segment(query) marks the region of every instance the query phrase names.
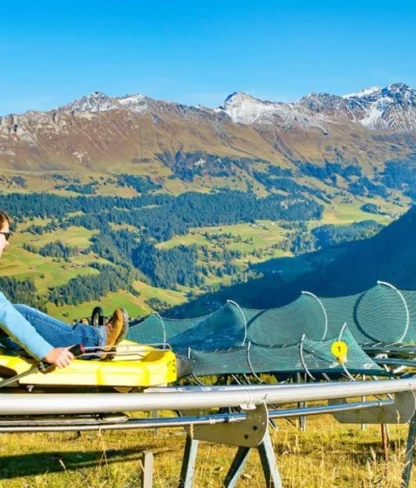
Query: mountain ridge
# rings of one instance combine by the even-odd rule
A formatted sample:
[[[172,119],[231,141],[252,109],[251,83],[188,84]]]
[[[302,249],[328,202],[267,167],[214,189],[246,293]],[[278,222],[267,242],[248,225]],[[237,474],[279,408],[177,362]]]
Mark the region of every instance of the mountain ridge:
[[[294,102],[287,102],[263,100],[244,92],[234,92],[227,96],[223,104],[216,108],[210,108],[199,105],[187,105],[165,100],[156,100],[141,94],[131,94],[113,97],[97,91],[74,100],[54,109],[43,111],[30,110],[22,114],[11,113],[0,117],[0,121],[4,118],[22,116],[29,114],[57,112],[90,112],[94,113],[115,110],[127,109],[141,113],[151,109],[154,104],[176,106],[193,110],[216,114],[223,113],[229,116],[233,121],[238,122],[245,119],[239,113],[235,115],[235,110],[244,112],[245,104],[257,105],[261,112],[273,112],[273,109],[290,111],[302,113],[302,109],[306,109],[318,117],[323,115],[327,117],[331,115],[331,109],[348,109],[353,113],[367,108],[374,112],[373,104],[380,112],[395,104],[414,108],[416,104],[416,90],[401,82],[397,82],[383,88],[378,86],[367,88],[355,93],[340,95],[331,94],[326,92],[312,92]],[[361,122],[364,126],[374,129],[380,128],[396,130],[416,130],[416,125],[412,124],[409,128],[404,125],[397,126],[393,121],[376,124],[372,124],[367,116],[363,121],[357,118],[352,121]],[[252,120],[248,119],[246,123],[251,124]]]
[[[389,159],[405,159],[416,152],[416,91],[403,83],[396,83],[384,88],[375,88],[344,96],[312,93],[293,103],[263,101],[248,94],[236,92],[228,96],[223,105],[215,109],[199,106],[190,106],[167,101],[155,100],[140,94],[112,98],[99,91],[79,98],[54,110],[43,112],[29,111],[22,115],[10,114],[0,118],[0,168],[12,170],[104,170],[111,166],[120,165],[130,169],[138,164],[145,166],[150,162],[157,168],[156,172],[165,172],[167,167],[161,166],[161,155],[168,153],[173,160],[178,152],[185,155],[200,152],[216,156],[261,159],[282,167],[292,167],[296,161],[310,161],[319,165],[329,161],[367,166],[371,172]]]

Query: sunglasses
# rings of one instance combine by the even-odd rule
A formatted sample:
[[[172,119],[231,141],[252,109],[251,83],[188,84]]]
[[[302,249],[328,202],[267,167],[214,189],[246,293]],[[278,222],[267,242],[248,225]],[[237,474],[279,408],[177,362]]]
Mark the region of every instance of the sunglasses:
[[[6,241],[8,241],[10,237],[12,234],[12,232],[11,231],[5,232],[1,232],[0,230],[0,235],[4,235]]]

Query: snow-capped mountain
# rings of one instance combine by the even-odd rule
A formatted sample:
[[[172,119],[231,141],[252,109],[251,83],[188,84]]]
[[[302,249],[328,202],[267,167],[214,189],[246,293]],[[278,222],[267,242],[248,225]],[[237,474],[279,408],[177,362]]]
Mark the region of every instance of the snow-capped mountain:
[[[114,100],[103,93],[99,92],[94,92],[93,94],[87,95],[75,100],[64,106],[59,109],[64,111],[93,112],[99,112],[117,109],[118,107]]]
[[[416,91],[402,83],[394,83],[385,88],[373,87],[354,93],[340,96],[323,93],[312,93],[296,102],[291,103],[264,101],[245,93],[233,93],[226,98],[224,105],[213,111],[205,107],[189,107],[171,102],[156,101],[139,94],[120,97],[110,97],[100,92],[94,92],[57,109],[56,111],[97,113],[127,109],[133,112],[142,113],[154,111],[171,112],[180,112],[185,117],[197,111],[201,112],[223,114],[229,117],[233,122],[249,125],[275,125],[287,130],[294,126],[305,127],[314,127],[326,130],[326,124],[352,122],[374,130],[416,131]]]
[[[148,107],[148,101],[151,100],[144,96],[139,94],[135,95],[127,95],[123,97],[110,97],[103,93],[99,92],[96,92],[82,97],[73,101],[68,104],[58,108],[57,110],[71,112],[90,112],[95,113],[121,109],[126,108],[135,112],[144,112]]]
[[[363,90],[357,93],[340,96],[323,93],[312,93],[293,103],[289,103],[262,101],[243,93],[234,93],[227,98],[222,109],[234,122],[246,124],[295,124],[306,127],[322,127],[323,123],[342,123],[348,121],[362,125],[373,130],[416,131],[416,91],[403,83],[394,83],[385,88],[375,87]]]
[[[278,102],[262,101],[244,93],[233,93],[225,100],[224,104],[220,109],[230,117],[235,122],[249,125],[256,124],[286,124],[296,122],[300,125],[311,126],[321,125],[318,122],[321,117],[314,117],[311,111],[299,104]]]
[[[84,96],[56,109],[45,112],[30,111],[21,115],[11,114],[0,118],[0,167],[18,169],[61,168],[73,167],[102,168],[108,165],[144,161],[148,164],[157,164],[161,161],[176,161],[178,151],[182,154],[198,152],[231,157],[256,158],[290,166],[296,161],[306,160],[315,162],[332,161],[377,166],[389,159],[405,158],[416,152],[416,91],[403,83],[396,83],[384,88],[376,87],[341,96],[324,93],[312,93],[293,103],[264,101],[244,93],[232,93],[220,108],[212,109],[201,106],[189,106],[167,101],[155,100],[140,94],[112,97],[100,92]]]

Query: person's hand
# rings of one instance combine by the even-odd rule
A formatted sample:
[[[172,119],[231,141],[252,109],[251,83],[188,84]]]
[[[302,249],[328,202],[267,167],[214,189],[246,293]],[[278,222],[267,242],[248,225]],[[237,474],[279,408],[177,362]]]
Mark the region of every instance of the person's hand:
[[[73,359],[74,359],[74,355],[68,350],[71,348],[65,348],[59,347],[61,348],[54,348],[50,350],[43,360],[44,361],[59,368],[64,368],[70,365]]]

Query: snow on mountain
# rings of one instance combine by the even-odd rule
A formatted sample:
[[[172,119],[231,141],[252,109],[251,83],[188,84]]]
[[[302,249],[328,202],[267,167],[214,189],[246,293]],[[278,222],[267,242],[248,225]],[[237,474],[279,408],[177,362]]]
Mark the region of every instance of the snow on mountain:
[[[345,99],[352,98],[361,97],[371,95],[381,91],[381,87],[377,86],[367,88],[360,91],[356,93],[346,94],[347,95],[342,95],[342,98],[347,98]]]
[[[325,117],[315,117],[302,107],[294,103],[290,103],[263,101],[255,98],[245,93],[233,93],[225,100],[224,104],[220,109],[230,117],[234,122],[249,125],[279,125],[287,131],[295,125],[306,127],[317,127],[325,132],[326,130],[322,123]]]
[[[117,99],[120,105],[131,110],[135,112],[140,112],[138,113],[145,112],[148,108],[148,98],[140,94],[135,95],[127,95],[123,97]]]
[[[363,93],[354,97],[350,97],[349,101],[353,100],[357,103],[360,103],[365,108],[365,112],[360,121],[361,124],[371,129],[388,129],[400,131],[411,131],[416,130],[416,91],[402,83],[396,83],[390,85],[385,88],[369,93]]]
[[[303,127],[319,127],[324,131],[331,122],[336,124],[350,122],[361,125],[372,130],[416,131],[416,91],[403,83],[395,83],[384,88],[376,87],[368,88],[355,93],[339,96],[326,93],[312,93],[302,98],[297,102],[289,103],[262,101],[243,93],[234,93],[228,97],[221,109],[235,122],[249,125],[256,124],[275,124],[285,128],[289,128],[295,125]]]
[[[93,93],[82,97],[60,108],[61,110],[77,112],[101,112],[111,110],[118,108],[113,99],[109,97],[103,93],[99,92],[95,92]]]
[[[372,130],[416,131],[416,91],[403,83],[394,83],[384,88],[376,87],[367,88],[358,92],[339,96],[326,93],[312,93],[295,102],[287,103],[261,100],[246,93],[236,92],[228,96],[223,105],[217,109],[211,109],[201,106],[188,106],[172,102],[157,101],[140,94],[128,95],[120,97],[110,97],[100,92],[94,92],[57,109],[55,113],[66,112],[79,113],[80,116],[89,118],[91,114],[112,111],[126,110],[140,114],[149,112],[156,123],[162,113],[170,113],[179,116],[183,119],[197,122],[203,117],[210,119],[214,123],[224,117],[238,124],[257,126],[274,126],[288,132],[297,127],[302,129],[317,128],[326,133],[331,130],[330,126],[349,123],[358,124]],[[41,118],[41,112],[36,115],[37,119]]]
[[[57,109],[44,112],[29,111],[22,115],[12,114],[0,118],[0,164],[16,169],[37,167],[49,170],[68,166],[101,167],[103,162],[136,161],[163,161],[170,167],[176,159],[175,152],[209,151],[213,154],[240,156],[249,154],[267,160],[291,161],[296,160],[321,161],[326,160],[346,162],[362,160],[373,166],[384,159],[405,158],[414,151],[416,136],[416,90],[402,83],[396,83],[383,88],[368,89],[342,96],[325,93],[312,93],[293,103],[275,102],[261,100],[246,93],[234,93],[227,98],[222,107],[214,109],[152,99],[139,94],[111,97],[99,91],[82,97]]]
[[[100,92],[96,92],[82,97],[58,109],[71,112],[91,112],[95,113],[100,112],[104,112],[114,110],[118,110],[124,108],[132,111],[141,113],[148,109],[148,98],[140,94],[132,95],[127,95],[123,97],[110,97]]]
[[[239,93],[235,92],[227,97],[222,108],[231,118],[235,122],[249,125],[255,123],[258,119],[263,117],[268,113],[276,113],[278,104],[259,100],[245,93]]]

